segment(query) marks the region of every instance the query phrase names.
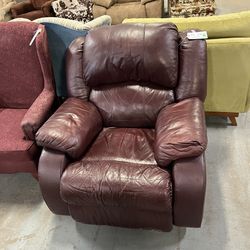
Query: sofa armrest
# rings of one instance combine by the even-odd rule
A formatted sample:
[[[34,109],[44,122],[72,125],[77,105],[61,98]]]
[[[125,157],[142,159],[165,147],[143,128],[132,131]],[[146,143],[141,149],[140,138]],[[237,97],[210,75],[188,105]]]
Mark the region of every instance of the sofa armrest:
[[[156,0],[141,0],[141,4],[145,5],[146,4],[150,2],[154,1]]]
[[[189,227],[200,227],[202,220],[205,195],[206,185],[206,169],[204,155],[196,157],[181,159],[174,162],[172,174],[173,182],[173,209],[174,225],[178,226]]]
[[[74,159],[80,158],[85,151],[89,145],[102,128],[102,120],[100,115],[96,107],[92,103],[75,98],[68,98],[50,118],[38,131],[36,135],[36,140],[38,145],[51,149],[66,153],[67,154]]]
[[[17,18],[18,16],[19,15],[35,10],[35,9],[30,1],[31,0],[26,0],[26,1],[19,3],[18,3],[11,7],[11,11],[12,15],[13,18]]]
[[[109,8],[116,3],[116,0],[94,0],[94,4],[100,6],[101,6],[108,9]]]
[[[186,99],[180,102],[169,105],[163,108],[160,112],[157,118],[156,127],[156,139],[154,147],[156,161],[157,161],[159,165],[165,167],[171,162],[178,159],[189,157],[199,156],[206,149],[207,141],[205,119],[203,104],[197,97]]]
[[[4,13],[5,14],[9,12],[12,6],[13,6],[17,3],[15,2],[9,2],[9,3],[0,8],[0,12]]]
[[[36,99],[35,101],[28,110],[23,119],[22,118],[21,126],[25,135],[26,139],[33,140],[35,139],[35,134],[37,131],[46,120],[49,117],[55,96],[54,91],[52,90],[44,89]]]
[[[51,3],[56,0],[51,0],[49,1],[48,1],[41,6],[41,8],[45,16],[50,17],[56,16],[53,14],[53,9]]]

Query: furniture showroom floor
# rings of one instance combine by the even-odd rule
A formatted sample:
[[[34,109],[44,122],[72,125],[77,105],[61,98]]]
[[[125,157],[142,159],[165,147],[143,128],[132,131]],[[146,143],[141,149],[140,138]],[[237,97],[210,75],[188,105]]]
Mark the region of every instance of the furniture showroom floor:
[[[237,127],[227,126],[224,119],[210,117],[207,122],[209,143],[206,156],[207,166],[207,191],[202,229],[193,229],[175,228],[170,233],[142,230],[134,230],[104,226],[86,225],[74,222],[70,217],[53,215],[48,209],[42,199],[37,182],[28,174],[0,175],[0,249],[14,249],[35,250],[46,249],[60,250],[64,249],[99,250],[161,250],[165,249],[192,250],[250,250],[250,175],[250,113],[240,115]]]

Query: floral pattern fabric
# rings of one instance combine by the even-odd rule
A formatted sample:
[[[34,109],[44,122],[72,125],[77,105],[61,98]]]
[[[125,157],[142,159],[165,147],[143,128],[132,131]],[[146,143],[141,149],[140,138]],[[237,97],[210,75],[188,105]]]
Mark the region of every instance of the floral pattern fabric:
[[[173,17],[185,17],[204,16],[210,16],[215,14],[215,0],[170,0],[170,16]]]
[[[84,23],[86,23],[92,20],[93,20],[93,2],[90,0],[59,0],[52,2],[52,6],[55,13],[57,17],[80,21]]]

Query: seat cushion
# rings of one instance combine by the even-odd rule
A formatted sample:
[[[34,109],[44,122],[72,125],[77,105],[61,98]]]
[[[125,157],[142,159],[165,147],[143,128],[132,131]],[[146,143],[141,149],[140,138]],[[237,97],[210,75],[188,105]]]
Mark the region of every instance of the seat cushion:
[[[35,168],[35,161],[37,160],[38,150],[34,142],[33,141],[25,140],[20,124],[23,117],[27,111],[27,109],[0,109],[0,172],[8,173],[17,172],[34,172]]]
[[[155,134],[154,130],[147,129],[125,128],[105,128],[99,135],[86,154],[81,160],[70,165],[63,174],[61,181],[61,196],[68,204],[98,207],[103,207],[132,208],[142,210],[147,210],[171,213],[172,209],[171,204],[172,185],[171,184],[170,173],[165,169],[158,167],[154,158],[153,147]]]

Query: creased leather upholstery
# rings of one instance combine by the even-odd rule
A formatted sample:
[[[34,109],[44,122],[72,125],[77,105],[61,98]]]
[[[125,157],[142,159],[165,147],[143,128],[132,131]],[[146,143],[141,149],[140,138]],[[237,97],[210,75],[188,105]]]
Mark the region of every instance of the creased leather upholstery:
[[[39,129],[36,135],[36,140],[38,145],[52,149],[61,151],[66,153],[70,156],[75,159],[81,156],[85,151],[94,138],[102,128],[102,120],[100,116],[98,111],[94,105],[89,102],[84,101],[76,98],[68,98],[60,107],[50,118],[44,125],[43,127]]]
[[[133,82],[137,82],[141,84],[152,84],[169,88],[175,87],[177,83],[178,71],[178,51],[179,35],[174,24],[147,24],[149,25],[141,24],[124,24],[113,26],[111,30],[109,27],[102,27],[98,29],[98,33],[91,30],[85,40],[83,61],[84,77],[86,84],[90,87],[106,84],[113,84]],[[154,28],[157,25],[157,29]]]
[[[157,120],[156,125],[156,133],[155,152],[155,156],[157,161],[160,166],[166,166],[172,161],[183,158],[197,156],[201,154],[206,148],[207,143],[206,130],[205,119],[203,107],[203,103],[197,98],[190,98],[180,102],[176,104],[172,104],[165,107],[160,113]]]
[[[206,147],[206,135],[203,106],[206,84],[205,73],[206,63],[204,59],[206,54],[204,41],[191,42],[180,48],[182,42],[175,27],[170,24],[156,25],[120,25],[92,30],[85,39],[79,38],[70,45],[67,57],[67,78],[70,97],[37,134],[38,144],[58,150],[54,152],[45,148],[39,168],[39,176],[42,180],[41,187],[48,205],[54,213],[68,213],[79,222],[137,228],[157,229],[170,232],[173,224],[198,227],[201,223],[205,191],[205,164],[202,154]],[[47,176],[48,166],[53,167],[54,182]],[[187,58],[196,47],[202,52],[193,54],[193,63]],[[63,152],[75,158],[66,163]],[[57,191],[49,194],[53,184]],[[62,212],[59,208],[63,202]],[[184,89],[187,85],[187,95]],[[86,139],[86,132],[90,137]],[[55,158],[53,166],[53,153]]]
[[[82,65],[83,55],[83,47],[84,45],[85,37],[79,37],[72,42],[69,47],[66,54],[66,68],[67,88],[67,92],[69,97],[75,97],[83,99],[83,100],[87,100],[89,95],[89,89],[84,82],[83,75],[83,69]]]
[[[183,226],[188,225],[191,227],[200,227],[203,215],[203,209],[205,196],[206,182],[206,176],[205,161],[204,154],[199,155],[201,156],[187,158],[176,160],[174,164],[172,173],[174,194],[175,196],[173,204],[174,213],[174,224],[178,226]]]
[[[204,103],[206,95],[207,87],[207,65],[206,40],[187,40],[187,32],[182,32],[181,35],[179,54],[180,72],[179,76],[178,85],[176,89],[176,100],[180,101],[186,98],[197,97]],[[192,65],[192,67],[189,66]]]
[[[92,89],[90,96],[90,101],[94,103],[98,108],[103,118],[105,126],[128,127],[154,127],[156,120],[158,114],[161,109],[167,105],[174,102],[174,92],[171,90],[167,91],[167,90],[160,88],[156,88],[151,86],[129,85],[124,84],[116,86],[113,85]]]
[[[84,157],[79,161],[70,165],[64,172],[61,181],[61,196],[68,204],[90,206],[99,206],[108,208],[110,207],[131,208],[154,211],[171,213],[172,207],[172,190],[170,173],[165,169],[160,168],[157,164],[154,158],[153,148],[154,140],[154,130],[148,129],[124,128],[107,128],[101,132]]]

